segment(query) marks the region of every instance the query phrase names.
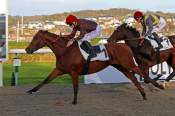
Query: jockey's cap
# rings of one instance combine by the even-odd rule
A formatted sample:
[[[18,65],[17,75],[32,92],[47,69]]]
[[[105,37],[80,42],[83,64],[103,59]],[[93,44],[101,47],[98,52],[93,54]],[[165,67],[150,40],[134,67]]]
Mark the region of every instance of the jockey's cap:
[[[137,19],[143,16],[143,13],[140,11],[136,11],[134,14],[134,19],[137,20],[139,20]]]
[[[72,24],[72,23],[77,21],[78,20],[76,16],[72,15],[68,15],[66,19],[66,23],[68,24]]]

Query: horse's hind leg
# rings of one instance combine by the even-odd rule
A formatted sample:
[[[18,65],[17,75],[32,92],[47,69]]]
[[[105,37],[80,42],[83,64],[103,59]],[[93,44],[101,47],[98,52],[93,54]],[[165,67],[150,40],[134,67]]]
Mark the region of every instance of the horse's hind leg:
[[[144,100],[148,99],[146,98],[146,94],[143,87],[141,85],[138,81],[137,78],[133,75],[134,74],[130,72],[126,69],[120,66],[115,65],[111,65],[123,73],[126,77],[132,81],[137,88],[141,94]]]
[[[173,72],[167,77],[165,81],[169,82],[175,75],[175,54],[173,54],[172,57],[167,60],[167,64],[173,68]]]
[[[59,75],[62,75],[63,73],[63,72],[55,68],[44,81],[43,81],[38,85],[32,89],[27,92],[27,93],[32,94],[32,93],[37,91],[43,86],[46,84],[47,84],[54,79]]]
[[[173,68],[173,72],[167,77],[165,81],[169,82],[175,75],[175,70]]]

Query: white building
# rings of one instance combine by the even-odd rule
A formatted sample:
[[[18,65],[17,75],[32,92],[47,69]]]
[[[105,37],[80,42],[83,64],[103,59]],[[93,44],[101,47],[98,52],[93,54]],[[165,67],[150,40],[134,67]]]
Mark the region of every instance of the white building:
[[[105,16],[103,17],[99,17],[99,20],[111,20],[115,18],[110,16]]]
[[[97,19],[98,18],[92,18],[94,17],[90,18],[86,18],[84,19],[95,21],[96,23]]]
[[[66,25],[65,21],[53,21],[54,26],[55,25],[62,26],[66,26]]]
[[[55,28],[55,24],[51,21],[49,21],[45,22],[45,24],[43,26],[44,29],[46,30]]]
[[[31,29],[38,29],[42,28],[43,24],[41,22],[37,21],[33,21],[28,23],[28,28]]]

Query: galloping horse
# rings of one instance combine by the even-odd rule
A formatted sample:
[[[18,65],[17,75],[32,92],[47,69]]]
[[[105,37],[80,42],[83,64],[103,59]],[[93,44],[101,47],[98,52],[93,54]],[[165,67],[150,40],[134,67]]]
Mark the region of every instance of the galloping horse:
[[[160,61],[158,62],[156,54],[152,46],[151,47],[149,41],[145,39],[143,45],[144,46],[139,46],[140,40],[139,41],[140,33],[134,28],[129,26],[125,23],[121,25],[113,32],[113,33],[108,40],[108,42],[117,42],[122,40],[126,41],[125,42],[132,50],[136,59],[136,61],[139,65],[141,69],[145,72],[148,77],[149,73],[149,67],[151,67],[159,63],[166,61],[170,67],[171,66],[173,68],[173,72],[166,78],[166,81],[168,81],[172,79],[175,75],[175,49],[173,48],[169,48],[171,49],[164,50],[160,52]],[[170,40],[170,41],[174,48],[175,46],[175,36],[168,36],[168,37]],[[149,60],[142,55],[142,53],[147,52],[151,53],[151,59]],[[146,79],[145,82],[148,82]],[[156,80],[158,79],[157,77]]]
[[[32,89],[27,92],[31,94],[39,89],[45,84],[49,83],[52,80],[58,76],[65,74],[70,74],[71,78],[72,76],[72,80],[74,91],[74,98],[72,103],[75,104],[77,103],[78,83],[78,75],[82,75],[83,69],[83,67],[85,63],[86,62],[82,56],[78,47],[78,42],[74,42],[68,49],[66,45],[69,40],[69,38],[63,37],[60,36],[49,32],[41,30],[37,32],[32,41],[26,49],[27,54],[31,54],[37,50],[45,46],[47,46],[52,50],[56,57],[56,67],[45,80],[38,85]],[[103,69],[110,65],[116,68],[122,72],[123,72],[125,76],[133,82],[140,92],[144,100],[145,98],[146,100],[146,95],[143,88],[142,88],[140,84],[134,76],[133,73],[136,73],[143,76],[143,74],[140,70],[136,65],[133,59],[133,55],[131,50],[127,45],[123,44],[122,44],[109,43],[105,45],[107,49],[110,59],[109,61],[94,61],[90,62],[88,74],[93,73],[94,73]],[[162,88],[162,85],[160,85],[154,81],[150,79],[156,87]]]

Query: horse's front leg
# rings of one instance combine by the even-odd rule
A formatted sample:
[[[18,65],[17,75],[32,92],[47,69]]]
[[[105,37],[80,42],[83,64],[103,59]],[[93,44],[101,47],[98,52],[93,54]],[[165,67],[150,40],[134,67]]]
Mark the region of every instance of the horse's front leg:
[[[27,93],[32,94],[32,93],[37,91],[43,86],[46,84],[47,84],[58,76],[63,75],[61,74],[65,74],[64,73],[56,68],[55,68],[44,81],[43,81],[38,85],[32,89],[27,92]]]
[[[143,72],[144,70],[145,75],[148,75],[146,74],[150,75],[149,74],[149,68],[146,67],[148,67],[147,64],[143,63],[139,65],[139,67]],[[145,78],[144,79],[144,83],[148,83],[146,84],[150,83],[150,81],[147,77]],[[149,76],[148,76],[148,77],[149,77]]]
[[[149,71],[146,71],[150,69],[145,69],[147,70],[143,71],[144,73],[144,77],[143,75],[144,80],[150,82],[151,83],[156,87],[160,89],[165,89],[164,86],[156,82],[155,80],[150,78],[149,75]]]
[[[111,65],[113,66],[120,71],[129,79],[132,81],[140,92],[144,100],[146,100],[147,99],[146,94],[143,87],[141,85],[138,81],[136,77],[133,75],[135,74],[133,74],[126,69],[122,67],[115,65]]]
[[[79,83],[78,74],[74,72],[72,74],[71,72],[72,81],[74,93],[74,98],[72,104],[77,104],[77,96],[79,88]]]

